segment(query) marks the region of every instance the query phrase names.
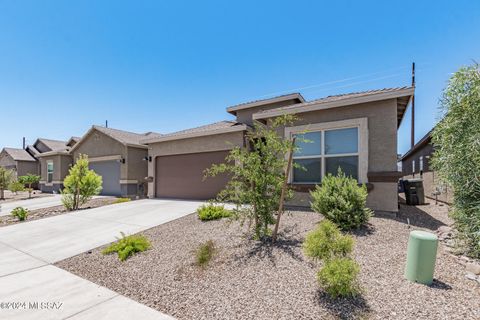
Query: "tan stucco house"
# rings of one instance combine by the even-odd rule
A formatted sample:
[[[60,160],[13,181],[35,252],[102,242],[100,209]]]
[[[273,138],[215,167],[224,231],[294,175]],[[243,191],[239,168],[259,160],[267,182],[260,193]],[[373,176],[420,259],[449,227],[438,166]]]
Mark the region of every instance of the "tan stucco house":
[[[227,177],[220,177],[203,179],[203,171],[214,163],[222,162],[229,151],[235,146],[245,147],[245,131],[251,129],[255,120],[268,125],[275,117],[287,114],[295,114],[298,119],[292,126],[284,128],[278,133],[288,138],[298,134],[304,134],[312,143],[305,145],[299,145],[300,151],[294,155],[294,161],[306,167],[307,171],[291,170],[289,181],[296,191],[295,196],[290,205],[309,206],[309,192],[328,173],[335,173],[339,167],[362,183],[367,184],[369,192],[367,205],[374,210],[394,212],[398,211],[397,182],[401,174],[397,170],[397,131],[414,90],[410,87],[402,87],[331,96],[307,102],[299,93],[290,94],[268,99],[245,103],[227,108],[227,111],[236,117],[236,121],[225,121],[161,136],[142,140],[148,147],[148,155],[149,197],[162,197],[192,199],[207,199],[215,197],[228,181]]]
[[[13,170],[15,177],[22,176],[28,174],[33,174],[37,175],[39,172],[39,165],[36,158],[30,153],[26,149],[10,148],[7,147],[2,149],[0,153],[0,166],[6,169]]]
[[[115,129],[98,126],[92,126],[90,130],[74,144],[69,153],[72,161],[78,159],[81,154],[89,156],[90,168],[103,177],[103,186],[102,195],[125,196],[142,196],[146,194],[146,184],[148,147],[140,142],[143,139],[160,136],[159,134],[150,132],[141,134]]]
[[[63,179],[68,173],[68,171],[72,163],[71,157],[68,152],[70,148],[65,141],[40,138],[31,146],[32,149],[37,151],[36,157],[38,158],[40,165],[40,191],[47,193],[58,193],[63,187]]]

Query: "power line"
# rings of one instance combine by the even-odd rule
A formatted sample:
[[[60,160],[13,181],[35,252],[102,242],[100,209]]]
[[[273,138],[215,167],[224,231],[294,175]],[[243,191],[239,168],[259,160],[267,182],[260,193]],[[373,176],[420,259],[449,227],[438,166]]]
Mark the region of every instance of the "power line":
[[[321,83],[292,89],[284,90],[278,92],[266,94],[259,97],[260,98],[277,95],[283,94],[287,92],[294,92],[302,90],[306,90],[321,87],[327,86],[331,84],[333,84],[350,81],[353,80],[368,77],[375,75],[381,74],[387,72],[396,71],[409,68],[410,67],[401,67],[397,68],[389,69],[372,73],[355,76],[342,79],[335,80]],[[400,74],[394,74],[396,75],[391,75],[387,77],[393,76],[397,76]],[[354,85],[363,82],[358,82],[354,84],[351,85]],[[377,79],[373,79],[372,81],[379,80]],[[378,78],[381,79],[383,78]]]

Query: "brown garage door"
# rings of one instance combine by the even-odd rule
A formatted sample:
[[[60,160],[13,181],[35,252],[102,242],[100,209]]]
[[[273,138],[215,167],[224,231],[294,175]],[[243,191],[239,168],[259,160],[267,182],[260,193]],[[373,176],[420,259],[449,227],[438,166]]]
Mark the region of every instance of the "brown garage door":
[[[195,199],[205,200],[215,198],[219,191],[223,189],[228,181],[228,176],[224,175],[213,177],[209,177],[203,180],[204,170],[209,167],[214,163],[223,163],[229,151],[219,151],[217,152],[211,152],[165,156],[160,156],[156,158],[156,197],[164,198]]]

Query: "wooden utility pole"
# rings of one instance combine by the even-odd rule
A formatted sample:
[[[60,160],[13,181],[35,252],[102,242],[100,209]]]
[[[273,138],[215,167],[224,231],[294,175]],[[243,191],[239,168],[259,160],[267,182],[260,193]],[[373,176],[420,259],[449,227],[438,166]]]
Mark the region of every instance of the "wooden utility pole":
[[[283,212],[284,204],[285,194],[287,190],[288,180],[289,174],[292,166],[293,158],[293,154],[295,143],[296,137],[293,137],[292,141],[291,142],[291,146],[288,160],[287,165],[285,171],[284,181],[283,186],[281,191],[280,202],[279,206],[277,219],[272,236],[272,242],[276,241],[278,231],[281,217]]]
[[[411,117],[411,148],[412,146],[412,149],[415,144],[415,92],[414,92],[412,96],[412,100]],[[412,86],[414,89],[415,90],[415,62],[413,62],[412,65]]]

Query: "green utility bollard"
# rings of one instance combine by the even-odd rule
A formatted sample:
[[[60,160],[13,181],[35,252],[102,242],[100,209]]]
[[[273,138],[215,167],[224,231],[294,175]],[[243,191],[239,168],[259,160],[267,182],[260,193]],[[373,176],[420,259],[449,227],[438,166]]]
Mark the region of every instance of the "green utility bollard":
[[[407,251],[407,261],[405,271],[405,276],[409,281],[430,285],[433,281],[433,277],[438,243],[438,239],[436,235],[425,231],[412,231],[410,233]]]

